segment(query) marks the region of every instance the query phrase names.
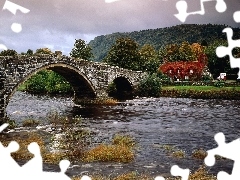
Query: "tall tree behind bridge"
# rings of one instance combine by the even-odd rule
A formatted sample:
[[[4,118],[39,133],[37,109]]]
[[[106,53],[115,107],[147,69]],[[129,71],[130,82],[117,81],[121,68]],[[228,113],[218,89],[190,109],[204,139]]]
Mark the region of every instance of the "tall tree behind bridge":
[[[156,73],[158,68],[159,68],[160,63],[157,52],[153,46],[149,44],[144,44],[139,51],[141,60],[141,65],[139,70],[145,71],[151,74]]]
[[[115,44],[113,45],[108,53],[107,57],[102,61],[105,62],[111,65],[120,66],[118,67],[135,70],[139,70],[139,68],[141,65],[140,55],[138,47],[139,47],[137,43],[133,40],[129,38],[121,38],[117,39]]]
[[[87,60],[91,60],[89,59],[93,58],[92,48],[88,45],[86,43],[84,40],[79,39],[77,40],[76,38],[74,45],[74,47],[70,53],[70,56],[73,57],[82,59]]]

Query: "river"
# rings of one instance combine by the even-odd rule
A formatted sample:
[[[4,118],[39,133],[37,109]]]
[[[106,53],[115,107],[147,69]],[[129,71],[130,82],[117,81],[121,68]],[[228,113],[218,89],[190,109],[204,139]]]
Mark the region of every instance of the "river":
[[[207,150],[217,147],[214,137],[215,133],[222,132],[225,134],[227,143],[240,137],[240,101],[218,100],[209,100],[181,98],[140,98],[122,102],[115,106],[95,106],[83,107],[75,106],[71,98],[62,97],[36,96],[31,95],[21,92],[16,92],[13,96],[7,108],[7,113],[10,118],[15,120],[19,123],[26,118],[31,118],[39,120],[46,124],[45,118],[49,113],[54,111],[64,115],[72,116],[81,115],[87,126],[97,133],[95,140],[98,142],[108,142],[116,133],[129,134],[135,139],[138,144],[135,161],[127,164],[115,163],[86,163],[72,164],[67,173],[72,176],[81,174],[94,172],[102,174],[116,174],[131,171],[136,171],[140,173],[147,173],[153,176],[160,175],[169,175],[171,166],[176,164],[183,168],[189,168],[195,171],[199,166],[203,164],[203,160],[197,160],[191,157],[192,151],[201,148]],[[230,173],[234,161],[228,160],[218,160],[215,166],[209,169],[211,173],[215,174],[222,169]],[[170,145],[185,151],[187,157],[182,159],[170,156],[160,145]],[[46,166],[47,169],[56,168],[55,166]]]

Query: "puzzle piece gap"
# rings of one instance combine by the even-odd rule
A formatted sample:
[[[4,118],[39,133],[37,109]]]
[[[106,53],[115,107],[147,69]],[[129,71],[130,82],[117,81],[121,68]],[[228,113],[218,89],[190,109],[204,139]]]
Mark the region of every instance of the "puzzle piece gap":
[[[215,156],[218,155],[234,161],[234,163],[231,175],[227,173],[222,171],[218,173],[217,178],[219,180],[238,180],[240,176],[240,170],[239,172],[240,166],[240,159],[238,153],[239,148],[240,150],[240,139],[237,139],[232,141],[228,143],[225,142],[225,135],[222,133],[217,133],[214,138],[218,145],[218,147],[207,151],[208,155],[207,156],[204,160],[206,165],[208,166],[212,166],[215,164],[216,158]]]
[[[20,33],[22,30],[22,25],[18,23],[13,23],[11,26],[12,31],[16,33]]]
[[[233,14],[233,18],[236,23],[240,23],[240,11],[238,11]]]

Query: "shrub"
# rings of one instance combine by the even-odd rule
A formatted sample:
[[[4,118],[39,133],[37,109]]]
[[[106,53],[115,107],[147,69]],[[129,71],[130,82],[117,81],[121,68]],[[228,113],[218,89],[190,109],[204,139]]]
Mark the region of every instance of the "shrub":
[[[128,136],[122,136],[118,135],[114,137],[111,144],[101,144],[86,152],[84,157],[83,160],[87,162],[99,161],[102,162],[110,162],[108,161],[115,162],[121,162],[126,163],[131,162],[134,158],[134,153],[133,149],[135,145],[135,142]]]
[[[162,85],[161,80],[156,74],[151,74],[153,75],[150,75],[141,81],[140,82],[138,88],[138,93],[136,93],[140,96],[145,97],[160,97],[161,89]]]
[[[17,127],[17,125],[16,121],[12,120],[7,120],[8,125],[9,123],[8,129],[13,129]]]
[[[61,76],[53,71],[43,70],[34,75],[29,79],[25,82],[26,89],[24,89],[28,92],[36,94],[41,94],[45,93],[54,94],[58,93],[67,94],[72,92],[72,88],[70,84]]]
[[[202,149],[197,149],[199,150],[194,150],[192,153],[192,157],[197,159],[204,160],[207,155],[207,152],[206,151]]]
[[[157,73],[157,76],[161,79],[161,83],[164,85],[169,85],[171,82],[170,76],[169,78],[168,76],[164,74],[159,70]]]
[[[216,81],[214,84],[215,87],[224,87],[225,86],[225,82],[223,81]]]
[[[185,158],[185,156],[186,156],[184,151],[182,150],[174,150],[176,151],[172,152],[172,156],[178,158]]]

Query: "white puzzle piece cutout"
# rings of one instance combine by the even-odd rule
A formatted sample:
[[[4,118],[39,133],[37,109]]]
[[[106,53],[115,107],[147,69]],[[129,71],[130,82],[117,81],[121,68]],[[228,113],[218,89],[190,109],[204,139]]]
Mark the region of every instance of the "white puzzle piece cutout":
[[[60,180],[71,180],[65,173],[70,164],[69,160],[64,160],[60,161],[59,166],[61,171],[59,172],[44,172],[42,166],[43,168],[43,163],[39,145],[35,142],[32,142],[32,143],[28,145],[28,149],[34,156],[34,157],[21,167],[18,164],[12,157],[10,153],[15,152],[19,149],[19,145],[16,141],[11,141],[7,147],[4,147],[0,141],[0,179],[15,180],[16,178],[18,179],[31,180],[35,179],[36,180],[51,180],[55,179]],[[0,132],[1,132],[9,125],[6,123],[0,126]]]
[[[30,12],[30,10],[19,5],[11,2],[11,1],[6,0],[4,6],[3,5],[3,10],[7,10],[11,12],[12,14],[16,15],[17,10],[21,11],[22,13],[26,13],[25,14]],[[12,31],[16,33],[18,33],[22,31],[22,25],[18,23],[13,23],[11,26]]]
[[[111,3],[116,2],[121,0],[105,0],[105,3]]]
[[[240,11],[236,11],[233,15],[233,18],[236,23],[240,23]]]
[[[229,56],[230,64],[231,68],[240,68],[240,58],[235,58],[232,53],[232,50],[237,47],[240,47],[240,40],[234,40],[232,39],[233,35],[233,30],[230,28],[226,28],[222,31],[227,34],[228,47],[222,46],[218,47],[216,50],[216,55],[221,58],[227,55]],[[240,70],[238,73],[238,80],[240,77]]]
[[[215,141],[217,142],[218,146],[219,147],[207,151],[208,154],[204,161],[207,166],[213,166],[215,163],[215,155],[219,155],[220,156],[234,161],[233,170],[232,169],[232,173],[230,176],[228,173],[221,171],[218,173],[217,178],[219,180],[239,180],[240,174],[240,170],[239,172],[240,166],[240,158],[239,154],[240,146],[240,139],[237,139],[229,143],[226,143],[225,141],[225,137],[223,133],[219,133],[215,135]]]
[[[182,179],[180,180],[188,180],[190,174],[190,170],[188,169],[183,169],[176,165],[175,165],[171,167],[171,171],[170,171],[172,175],[176,177],[176,176],[180,176]],[[165,178],[161,176],[158,176],[154,179],[157,180],[165,180]]]

